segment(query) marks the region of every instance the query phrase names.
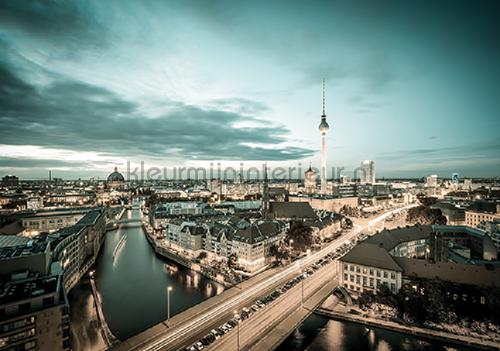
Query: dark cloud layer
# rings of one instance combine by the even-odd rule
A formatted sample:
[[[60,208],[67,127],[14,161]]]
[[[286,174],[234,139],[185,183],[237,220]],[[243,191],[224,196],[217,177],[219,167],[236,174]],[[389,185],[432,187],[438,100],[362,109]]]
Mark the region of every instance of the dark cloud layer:
[[[93,46],[101,44],[105,42],[105,30],[101,24],[91,12],[90,5],[83,2],[78,2],[47,0],[32,0],[28,1],[8,0],[3,0],[0,5],[0,27],[10,30],[22,32],[36,38],[60,44],[64,43],[66,45],[73,43],[72,47],[86,43]]]
[[[2,127],[1,144],[22,145],[26,144],[73,150],[96,151],[124,157],[169,157],[204,160],[216,159],[237,160],[286,160],[303,158],[312,155],[312,150],[294,147],[283,147],[279,144],[286,142],[288,130],[280,126],[263,126],[262,122],[248,113],[264,111],[266,107],[261,104],[236,99],[232,102],[227,100],[218,102],[222,107],[234,104],[242,107],[240,112],[231,112],[221,109],[206,109],[172,102],[170,112],[159,117],[153,118],[141,114],[138,106],[134,103],[123,99],[103,88],[72,80],[56,80],[48,86],[34,86],[15,73],[15,69],[5,61],[0,64],[0,123]],[[236,128],[234,124],[246,121],[253,122],[259,126],[248,128]],[[268,145],[270,147],[252,147],[246,144]]]

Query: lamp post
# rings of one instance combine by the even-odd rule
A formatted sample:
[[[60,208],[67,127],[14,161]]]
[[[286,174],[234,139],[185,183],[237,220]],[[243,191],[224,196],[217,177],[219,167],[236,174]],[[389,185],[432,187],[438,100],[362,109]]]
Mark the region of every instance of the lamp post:
[[[168,325],[170,317],[170,292],[172,291],[172,287],[170,286],[169,286],[167,288],[167,323],[166,323],[168,327]]]
[[[302,275],[301,283],[301,306],[303,309],[304,301],[303,303],[304,299],[304,282],[305,278]],[[303,274],[302,268],[300,271],[299,271],[301,275]]]
[[[237,350],[239,351],[240,349],[240,321],[237,319],[238,315],[237,311],[235,309],[234,314],[234,316],[237,323]]]

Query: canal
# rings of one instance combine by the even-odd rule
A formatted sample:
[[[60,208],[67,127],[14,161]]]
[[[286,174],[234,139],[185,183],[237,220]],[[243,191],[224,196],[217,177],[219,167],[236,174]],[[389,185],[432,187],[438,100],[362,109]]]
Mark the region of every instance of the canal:
[[[212,281],[197,273],[156,256],[146,238],[140,223],[123,224],[119,229],[108,232],[101,252],[94,268],[97,288],[102,302],[102,307],[108,326],[116,337],[123,340],[167,318],[167,287],[172,286],[170,298],[170,312],[172,316],[222,292],[223,286]],[[102,345],[101,335],[96,335],[95,311],[93,311],[93,299],[88,279],[84,278],[70,294],[71,316],[73,332],[73,342],[75,350],[101,349]],[[140,219],[141,213],[139,209],[125,211],[123,218],[130,219]],[[126,238],[116,251],[115,250],[120,239],[126,234]]]

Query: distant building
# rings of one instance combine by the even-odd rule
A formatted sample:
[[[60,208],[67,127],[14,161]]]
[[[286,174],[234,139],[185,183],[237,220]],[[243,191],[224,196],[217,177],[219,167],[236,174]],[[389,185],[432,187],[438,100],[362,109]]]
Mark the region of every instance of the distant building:
[[[121,173],[119,172],[118,171],[117,167],[115,167],[113,172],[107,177],[107,185],[111,188],[115,188],[120,187],[125,183],[125,179]]]
[[[366,160],[361,162],[361,167],[360,182],[363,183],[375,183],[376,179],[375,168],[375,162],[372,160]]]
[[[341,177],[340,175],[340,183],[343,184],[348,184],[352,183],[352,178],[349,176],[342,175]]]
[[[462,187],[462,189],[468,191],[472,191],[472,180],[470,179],[464,179]]]
[[[331,212],[337,212],[344,206],[357,207],[359,203],[358,197],[347,197],[325,196],[289,196],[289,202],[305,202],[309,203],[312,208],[318,210],[323,210]]]
[[[478,211],[469,210],[465,211],[465,222],[467,226],[473,227],[477,227],[483,222],[490,222],[498,220],[500,220],[500,214],[496,212],[484,212]]]
[[[308,170],[305,173],[304,181],[304,185],[305,193],[308,194],[312,194],[316,192],[316,180],[317,176],[315,171],[310,166]]]
[[[430,175],[426,177],[426,181],[425,185],[428,187],[437,187],[438,183],[438,176],[436,175]]]
[[[19,178],[17,176],[11,175],[7,175],[2,178],[2,180],[1,185],[5,187],[14,187],[18,186],[19,182]]]

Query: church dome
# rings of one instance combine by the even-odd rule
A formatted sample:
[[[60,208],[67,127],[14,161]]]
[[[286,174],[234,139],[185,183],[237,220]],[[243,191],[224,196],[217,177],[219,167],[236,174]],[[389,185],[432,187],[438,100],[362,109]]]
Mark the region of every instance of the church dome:
[[[107,178],[107,181],[110,182],[124,182],[125,180],[122,174],[118,172],[117,167],[115,167],[114,172],[110,174]]]

